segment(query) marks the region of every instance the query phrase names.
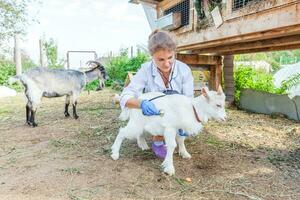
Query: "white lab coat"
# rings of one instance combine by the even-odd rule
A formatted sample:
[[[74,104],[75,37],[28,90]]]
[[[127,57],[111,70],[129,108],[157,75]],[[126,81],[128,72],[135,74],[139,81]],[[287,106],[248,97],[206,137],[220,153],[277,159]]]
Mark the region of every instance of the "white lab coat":
[[[193,78],[191,70],[185,63],[175,60],[173,64],[171,74],[170,74],[168,87],[167,89],[160,74],[157,68],[152,60],[151,61],[144,63],[138,71],[133,77],[130,83],[123,91],[120,98],[120,104],[122,109],[124,108],[127,101],[132,98],[137,98],[144,92],[162,92],[166,90],[176,90],[181,94],[185,95],[190,98],[193,98],[194,92]]]

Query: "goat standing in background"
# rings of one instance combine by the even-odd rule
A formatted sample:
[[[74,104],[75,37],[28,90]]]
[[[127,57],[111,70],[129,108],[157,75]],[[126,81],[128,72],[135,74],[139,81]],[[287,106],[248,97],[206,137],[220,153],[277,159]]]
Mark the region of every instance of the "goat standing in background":
[[[173,175],[175,172],[173,161],[173,154],[177,141],[179,148],[179,154],[184,158],[191,158],[191,155],[187,151],[184,142],[185,137],[180,134],[179,129],[186,131],[185,136],[197,135],[202,129],[202,123],[206,123],[211,118],[222,121],[226,119],[225,106],[225,96],[220,86],[218,91],[210,91],[204,87],[202,90],[202,95],[192,100],[185,96],[177,94],[169,95],[165,95],[159,92],[153,92],[142,94],[138,99],[146,99],[151,101],[155,104],[156,108],[160,110],[163,115],[159,116],[147,116],[143,115],[141,109],[124,109],[120,116],[121,121],[129,119],[128,124],[124,127],[119,129],[119,132],[112,147],[111,146],[112,152],[111,157],[116,161],[119,157],[119,152],[122,142],[125,138],[130,139],[137,139],[138,146],[143,150],[149,149],[149,148],[146,142],[144,133],[149,133],[152,135],[163,135],[167,146],[167,154],[162,164],[163,170],[166,174]]]
[[[9,78],[9,82],[11,83],[19,81],[24,85],[25,89],[25,94],[27,98],[26,111],[26,121],[29,126],[37,127],[37,125],[35,122],[35,117],[38,106],[41,102],[42,97],[46,97],[48,98],[66,96],[65,107],[64,113],[66,117],[70,116],[68,109],[70,103],[70,99],[72,96],[73,113],[73,117],[78,120],[78,116],[76,112],[77,99],[84,88],[86,84],[94,80],[99,79],[100,82],[99,87],[101,90],[104,86],[104,82],[107,78],[107,74],[104,67],[101,63],[94,61],[90,61],[86,64],[96,64],[96,67],[86,72],[82,72],[75,70],[56,69],[52,69],[44,67],[38,67],[30,70],[23,74]]]

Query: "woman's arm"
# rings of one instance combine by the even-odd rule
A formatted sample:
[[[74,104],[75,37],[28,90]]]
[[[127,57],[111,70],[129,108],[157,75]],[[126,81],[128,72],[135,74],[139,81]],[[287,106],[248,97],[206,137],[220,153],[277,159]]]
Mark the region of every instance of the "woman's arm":
[[[125,88],[123,90],[120,97],[120,104],[122,109],[126,108],[124,107],[133,108],[140,108],[140,101],[136,98],[142,94],[143,90],[146,86],[147,80],[147,72],[145,68],[146,67],[142,65],[142,66],[138,71],[132,78],[128,86]]]
[[[128,99],[125,105],[125,107],[132,108],[140,108],[141,106],[141,101],[135,98],[130,98],[132,99]]]
[[[182,86],[183,90],[183,94],[190,98],[193,98],[194,96],[194,80],[191,69],[187,66],[187,70],[185,72],[183,76],[183,84]]]

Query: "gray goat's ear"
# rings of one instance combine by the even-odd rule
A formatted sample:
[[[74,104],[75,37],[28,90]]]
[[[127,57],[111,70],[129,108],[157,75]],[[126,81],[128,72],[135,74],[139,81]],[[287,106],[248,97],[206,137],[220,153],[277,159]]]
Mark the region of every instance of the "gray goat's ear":
[[[223,94],[222,86],[220,84],[217,91],[218,96],[219,95]]]
[[[208,99],[209,99],[208,92],[208,88],[207,87],[203,87],[201,90],[201,94]]]

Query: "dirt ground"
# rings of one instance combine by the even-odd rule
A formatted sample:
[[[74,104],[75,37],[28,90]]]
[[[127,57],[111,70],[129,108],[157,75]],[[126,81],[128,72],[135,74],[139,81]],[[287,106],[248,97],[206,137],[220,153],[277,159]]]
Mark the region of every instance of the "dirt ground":
[[[161,172],[160,166],[161,161],[155,158],[150,150],[144,152],[138,148],[135,141],[127,141],[122,145],[120,159],[114,162],[110,157],[110,149],[118,130],[124,123],[119,122],[117,118],[120,111],[112,102],[113,91],[107,89],[101,92],[82,93],[78,105],[78,111],[79,119],[65,118],[63,113],[64,103],[64,98],[44,99],[37,114],[38,128],[32,128],[25,125],[25,104],[23,95],[11,98],[0,99],[0,199],[44,200],[69,199],[73,200],[94,199],[247,199],[255,200],[262,199],[300,199],[300,124],[277,116],[269,116],[249,113],[232,108],[227,109],[228,119],[225,123],[211,122],[205,125],[205,130],[197,136],[186,140],[187,149],[192,155],[191,160],[184,160],[176,154],[173,159],[177,175],[170,177]]]

